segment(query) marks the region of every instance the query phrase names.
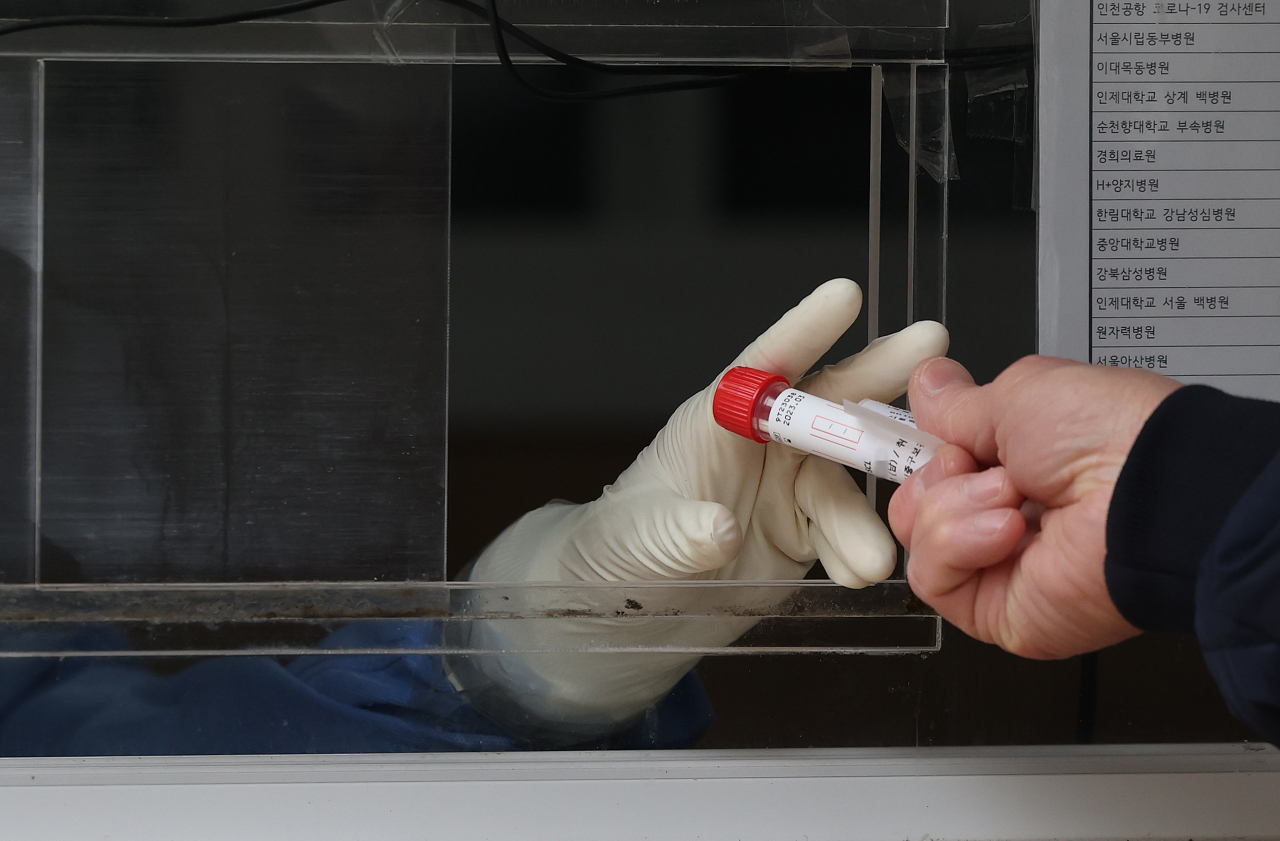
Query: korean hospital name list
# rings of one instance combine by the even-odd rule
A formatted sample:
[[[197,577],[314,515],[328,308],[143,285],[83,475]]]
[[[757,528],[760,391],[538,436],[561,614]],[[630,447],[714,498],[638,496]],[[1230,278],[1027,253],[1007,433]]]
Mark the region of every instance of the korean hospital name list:
[[[1204,382],[1238,393],[1280,399],[1280,2],[1095,2],[1092,41],[1090,356],[1095,364],[1153,369],[1189,382]]]

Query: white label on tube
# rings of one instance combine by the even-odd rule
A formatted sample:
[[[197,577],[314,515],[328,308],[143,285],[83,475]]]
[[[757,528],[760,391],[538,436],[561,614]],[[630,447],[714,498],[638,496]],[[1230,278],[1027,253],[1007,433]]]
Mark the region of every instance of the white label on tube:
[[[876,401],[868,398],[863,400],[856,404],[846,400],[843,404],[847,412],[851,406],[862,406],[880,415],[908,425],[913,428],[917,428],[913,415],[909,410]]]
[[[900,483],[926,464],[943,441],[865,406],[849,403],[842,406],[794,389],[788,389],[780,394],[773,406],[768,421],[768,435],[773,440],[888,480]]]

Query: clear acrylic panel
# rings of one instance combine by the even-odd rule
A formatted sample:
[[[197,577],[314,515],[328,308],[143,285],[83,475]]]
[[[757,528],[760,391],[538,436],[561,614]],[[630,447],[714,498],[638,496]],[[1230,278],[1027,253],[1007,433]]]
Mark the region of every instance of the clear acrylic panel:
[[[57,588],[0,597],[0,619],[10,629],[71,627],[78,623],[111,623],[130,632],[130,652],[151,657],[219,653],[289,655],[326,652],[314,641],[359,622],[439,623],[443,636],[424,645],[399,643],[377,649],[410,653],[617,652],[647,649],[679,654],[841,652],[884,653],[938,649],[938,621],[917,602],[906,587],[889,584],[859,592],[818,582],[639,582],[595,584],[452,582],[449,587],[398,583],[319,588],[312,585],[249,585],[213,588],[178,585]],[[501,646],[476,628],[497,623],[507,639]],[[72,649],[36,647],[28,651],[74,657]],[[560,625],[573,627],[577,633],[564,634]],[[2,656],[25,656],[26,648]],[[348,646],[332,649],[351,654]],[[32,624],[32,617],[51,621]]]
[[[28,333],[31,382],[15,380],[10,393],[32,395],[19,419],[28,436],[11,471],[31,510],[9,516],[15,534],[39,534],[39,545],[13,545],[14,583],[0,591],[0,622],[89,623],[149,629],[111,638],[133,652],[285,653],[361,619],[443,620],[450,629],[437,643],[396,642],[405,652],[614,650],[620,643],[593,639],[590,622],[647,628],[625,647],[694,654],[715,652],[936,650],[940,625],[900,578],[857,592],[825,582],[689,582],[682,584],[489,584],[445,581],[444,533],[450,70],[445,64],[403,68],[338,64],[12,60],[26,92],[28,156],[11,170],[34,173],[20,222],[39,227],[39,272],[29,271],[17,321]],[[588,623],[571,644],[539,630],[569,621]],[[467,629],[478,623],[500,623],[503,640],[476,643]]]
[[[914,120],[916,137],[915,166],[913,173],[913,236],[910,245],[907,308],[911,321],[932,320],[946,323],[946,285],[948,222],[948,193],[951,181],[958,179],[960,175],[951,137],[950,100],[950,68],[944,65],[916,65]]]
[[[839,0],[833,2],[810,0],[702,0],[698,2],[623,4],[602,0],[560,3],[543,0],[502,0],[498,9],[503,18],[556,47],[584,58],[628,63],[848,65],[856,61],[941,58],[949,15],[948,0]],[[203,29],[83,30],[71,35],[54,31],[23,32],[0,44],[0,53],[44,56],[166,58],[225,60],[380,61],[384,62],[493,61],[494,49],[486,20],[470,12],[435,0],[375,0],[365,3],[347,3],[295,14],[287,18]],[[40,0],[16,1],[5,5],[5,15],[16,18],[85,12],[81,5]],[[208,0],[173,0],[162,11],[171,16],[226,12],[223,6]],[[532,52],[512,39],[511,50],[516,57],[530,58]]]
[[[868,218],[869,263],[868,268],[868,342],[920,320],[934,320],[946,325],[946,298],[948,191],[950,181],[959,176],[951,137],[949,67],[941,63],[906,63],[873,66],[871,75],[870,156],[871,173]],[[883,516],[887,516],[887,503],[895,485],[884,480],[869,481],[869,496]],[[896,146],[905,152],[905,161],[895,154],[889,158],[905,171],[889,175],[890,182],[903,188],[891,194],[885,194],[886,164],[886,146]]]
[[[38,65],[43,272],[30,283],[32,329],[39,331],[37,462],[39,549],[34,553],[35,583],[442,580],[447,312],[449,68],[327,67],[54,61]],[[414,95],[378,82],[389,71],[415,75]]]
[[[854,592],[826,582],[689,582],[684,585],[626,585],[488,585],[446,581],[443,545],[450,61],[465,60],[454,39],[485,28],[441,6],[396,2],[366,10],[345,3],[290,20],[180,33],[87,28],[70,53],[53,45],[65,32],[24,33],[0,43],[0,50],[59,57],[11,60],[27,120],[16,123],[29,159],[9,165],[31,181],[20,216],[38,250],[16,321],[27,331],[29,383],[14,381],[9,393],[27,393],[13,468],[28,507],[7,518],[30,545],[13,544],[14,585],[0,593],[4,621],[143,623],[155,633],[132,633],[130,651],[284,651],[285,640],[332,632],[347,621],[386,617],[507,624],[501,651],[541,650],[546,624],[564,620],[636,623],[663,630],[632,647],[697,652],[936,650],[940,625],[900,578]],[[667,44],[681,62],[709,57],[653,35],[654,27],[711,31],[736,62],[779,61],[818,28],[901,46],[893,26],[940,34],[946,25],[946,3],[840,7],[793,4],[694,4],[629,9],[513,3],[503,11],[515,23],[580,34],[601,26],[611,38]],[[350,65],[353,39],[400,26],[429,38],[418,69]],[[781,25],[787,51],[752,57],[750,32]],[[498,650],[446,632],[433,650]],[[902,263],[915,244],[914,228],[891,252]],[[219,630],[189,641],[180,629],[198,623]],[[146,57],[147,61],[79,61],[67,56]],[[324,40],[324,48],[288,46],[294,36]],[[590,651],[615,646],[586,638],[572,647]],[[219,52],[218,38],[253,50]],[[195,56],[217,62],[154,60]],[[169,12],[202,12],[196,2]]]
[[[34,386],[39,322],[36,316],[40,254],[37,128],[39,116],[39,81],[36,63],[20,60],[0,60],[0,110],[6,117],[0,121],[0,478],[0,584],[27,583],[35,581],[35,499],[34,428],[38,417]]]

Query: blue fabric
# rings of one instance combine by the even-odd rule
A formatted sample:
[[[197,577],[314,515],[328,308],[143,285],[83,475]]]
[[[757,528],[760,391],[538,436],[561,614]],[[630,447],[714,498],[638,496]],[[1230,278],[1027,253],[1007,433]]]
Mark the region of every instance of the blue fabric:
[[[1112,496],[1107,525],[1106,581],[1111,598],[1125,618],[1143,630],[1195,632],[1209,667],[1233,713],[1269,741],[1280,744],[1280,403],[1236,397],[1205,386],[1191,386],[1174,391],[1151,415],[1131,449]]]
[[[1201,563],[1229,514],[1280,446],[1280,404],[1234,396],[1206,386],[1187,386],[1170,394],[1148,419],[1132,447],[1114,489],[1106,527],[1106,582],[1114,603],[1129,622],[1146,631],[1194,632],[1196,588]],[[1189,469],[1187,454],[1195,454],[1194,469]],[[1248,442],[1248,454],[1241,449],[1241,442]]]
[[[473,751],[519,750],[527,747],[476,712],[448,680],[436,655],[305,655],[286,665],[262,656],[213,657],[169,676],[157,674],[135,657],[0,659],[0,756],[52,756]],[[691,672],[641,724],[605,747],[690,747],[714,718],[698,678]],[[434,622],[357,622],[327,637],[323,648],[429,647],[439,642],[440,626]],[[0,650],[118,651],[129,647],[117,632],[100,626],[64,631],[31,630],[0,635]]]
[[[1243,720],[1272,743],[1280,744],[1280,453],[1276,454],[1233,508],[1201,562],[1196,587],[1195,629],[1206,659],[1234,715]]]

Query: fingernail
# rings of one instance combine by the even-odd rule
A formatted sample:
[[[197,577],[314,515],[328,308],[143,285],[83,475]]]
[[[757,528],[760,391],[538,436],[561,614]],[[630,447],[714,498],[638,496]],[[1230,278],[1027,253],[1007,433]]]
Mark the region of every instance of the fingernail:
[[[972,527],[975,533],[988,536],[997,533],[1006,525],[1013,513],[1010,509],[997,509],[982,512],[974,516],[972,520]]]
[[[996,470],[988,470],[981,473],[975,474],[965,479],[962,487],[965,494],[969,499],[977,503],[987,503],[992,501],[999,495],[1004,483],[1004,475],[1002,471]]]
[[[933,458],[909,479],[914,482],[916,487],[915,495],[917,499],[940,481],[948,477],[941,459]]]
[[[964,369],[957,363],[944,357],[940,357],[926,361],[920,375],[919,382],[922,389],[926,395],[931,396],[936,395],[948,386],[965,381],[963,374]]]

